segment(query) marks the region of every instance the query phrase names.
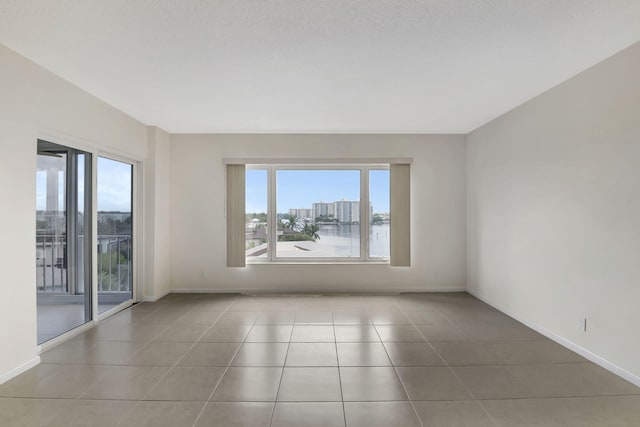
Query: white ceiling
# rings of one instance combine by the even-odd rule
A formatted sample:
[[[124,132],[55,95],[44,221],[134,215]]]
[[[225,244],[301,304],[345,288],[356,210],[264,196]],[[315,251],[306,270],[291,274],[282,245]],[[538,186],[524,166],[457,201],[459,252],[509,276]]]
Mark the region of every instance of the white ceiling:
[[[276,0],[0,0],[0,42],[139,120],[175,132],[377,132],[466,133],[596,63],[640,40],[640,0],[395,0]]]

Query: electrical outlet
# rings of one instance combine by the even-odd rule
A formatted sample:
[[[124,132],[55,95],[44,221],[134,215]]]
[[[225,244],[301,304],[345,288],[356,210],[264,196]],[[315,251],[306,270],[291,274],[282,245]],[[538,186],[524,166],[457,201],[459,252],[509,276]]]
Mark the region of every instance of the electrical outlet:
[[[580,330],[584,332],[588,331],[587,330],[587,319],[585,318],[581,318],[580,321]]]

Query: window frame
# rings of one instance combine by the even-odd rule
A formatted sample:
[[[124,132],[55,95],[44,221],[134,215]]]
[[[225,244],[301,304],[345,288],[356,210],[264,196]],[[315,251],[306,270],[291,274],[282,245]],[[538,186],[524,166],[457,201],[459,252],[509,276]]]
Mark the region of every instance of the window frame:
[[[360,263],[390,265],[390,257],[378,257],[370,256],[369,247],[371,216],[368,207],[370,203],[370,193],[369,172],[373,170],[390,170],[390,163],[341,163],[337,164],[333,163],[269,164],[256,164],[249,163],[245,164],[246,170],[267,170],[267,241],[268,245],[266,257],[246,257],[246,264],[349,264]],[[360,220],[359,224],[360,230],[360,257],[277,257],[277,180],[276,175],[278,170],[343,170],[360,171]]]
[[[101,319],[108,317],[112,314],[116,313],[139,300],[138,296],[138,260],[141,256],[142,246],[138,242],[141,233],[138,233],[139,223],[138,211],[141,210],[136,195],[139,191],[140,180],[137,162],[128,158],[106,152],[99,151],[95,156],[95,160],[94,164],[95,170],[94,174],[95,186],[94,212],[95,218],[95,244],[93,245],[96,249],[95,260],[95,286],[96,314]],[[99,199],[101,194],[98,192],[99,176],[99,162],[101,158],[113,162],[117,162],[131,167],[130,189],[131,193],[130,201],[131,211],[130,257],[129,262],[130,266],[129,279],[131,286],[131,298],[101,312],[100,309],[100,294],[106,292],[99,290],[98,265],[99,254],[97,251],[99,238],[98,225]]]

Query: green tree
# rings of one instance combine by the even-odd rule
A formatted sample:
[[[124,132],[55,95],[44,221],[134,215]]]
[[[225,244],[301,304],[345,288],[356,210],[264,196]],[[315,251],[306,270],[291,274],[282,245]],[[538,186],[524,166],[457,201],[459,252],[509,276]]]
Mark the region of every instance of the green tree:
[[[125,256],[115,251],[107,253],[99,254],[98,257],[98,287],[100,291],[119,290],[124,290],[126,284],[121,283],[121,278],[119,272],[119,266],[126,266],[130,263]]]
[[[299,227],[297,223],[299,219],[296,215],[292,214],[287,214],[283,219],[282,223],[285,230],[296,231],[298,231]]]
[[[321,239],[318,233],[319,229],[320,229],[318,225],[314,224],[305,223],[305,224],[302,230],[302,233],[310,237],[314,241]]]

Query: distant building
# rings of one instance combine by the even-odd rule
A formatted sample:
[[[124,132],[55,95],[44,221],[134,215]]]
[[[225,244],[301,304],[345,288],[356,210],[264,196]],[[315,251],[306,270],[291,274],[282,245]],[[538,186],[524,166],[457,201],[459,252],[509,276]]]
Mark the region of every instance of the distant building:
[[[296,208],[294,209],[289,209],[289,214],[295,216],[300,219],[308,219],[312,218],[315,219],[315,217],[312,217],[312,213],[313,209],[303,208]]]
[[[343,200],[334,202],[335,218],[341,223],[354,223],[360,221],[360,201],[351,201]]]
[[[109,220],[118,221],[125,221],[131,217],[131,212],[109,211],[99,211],[97,217],[98,223],[103,223]]]
[[[334,202],[327,203],[323,202],[312,203],[312,217],[314,220],[319,217],[323,216],[327,217],[328,216],[335,216]]]

